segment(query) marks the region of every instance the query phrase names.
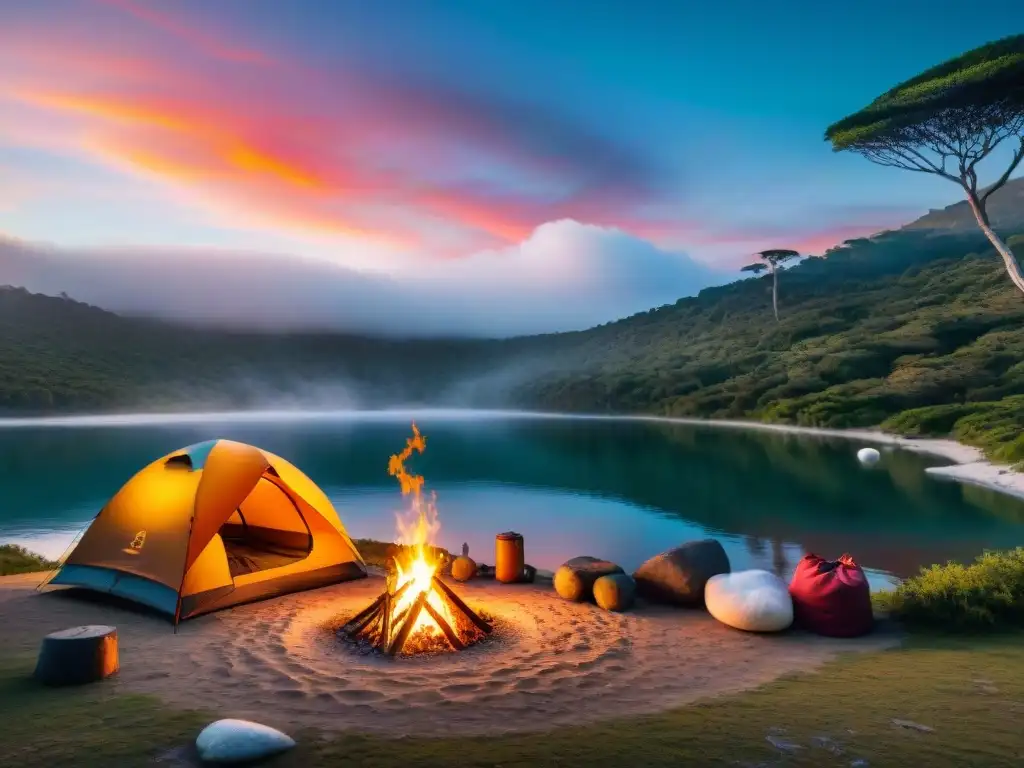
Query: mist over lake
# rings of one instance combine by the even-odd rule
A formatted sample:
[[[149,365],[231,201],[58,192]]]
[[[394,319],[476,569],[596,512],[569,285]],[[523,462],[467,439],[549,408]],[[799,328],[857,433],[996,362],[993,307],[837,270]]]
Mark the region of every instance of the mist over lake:
[[[570,557],[585,554],[611,558],[630,571],[651,555],[689,539],[711,536],[721,539],[735,568],[759,567],[787,575],[807,550],[834,557],[849,550],[869,569],[876,587],[915,572],[920,566],[951,559],[971,560],[983,548],[1013,546],[1024,533],[1024,503],[981,489],[937,481],[923,472],[936,460],[906,451],[885,451],[878,467],[867,470],[856,461],[857,442],[630,420],[557,418],[501,413],[430,411],[420,412],[194,414],[169,416],[94,417],[7,422],[0,431],[0,541],[19,543],[56,558],[126,480],[149,462],[179,447],[216,436],[252,443],[291,459],[326,491],[353,537],[393,540],[396,514],[406,508],[397,484],[387,473],[387,458],[401,449],[414,419],[427,438],[427,451],[413,465],[436,495],[441,519],[440,545],[456,551],[466,542],[479,562],[493,562],[494,534],[513,529],[525,535],[528,563],[551,570]]]

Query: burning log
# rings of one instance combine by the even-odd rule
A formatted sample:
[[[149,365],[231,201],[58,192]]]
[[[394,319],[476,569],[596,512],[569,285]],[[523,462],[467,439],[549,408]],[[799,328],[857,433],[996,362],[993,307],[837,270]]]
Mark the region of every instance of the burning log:
[[[428,613],[442,631],[448,641],[455,650],[464,650],[466,646],[458,637],[454,631],[441,614],[434,609],[428,602],[425,602],[423,607]]]
[[[387,648],[387,652],[389,656],[395,656],[404,646],[423,608],[427,598],[427,592],[421,592],[417,598],[409,612],[408,616],[397,633],[395,637]]]
[[[421,615],[424,611],[431,621],[426,626],[426,634],[430,636],[435,628],[453,650],[463,650],[475,639],[492,632],[492,626],[477,614],[446,584],[435,574],[427,581],[428,587],[421,590],[413,602],[408,606],[396,611],[403,597],[414,582],[409,579],[392,594],[388,588],[366,608],[345,624],[342,631],[351,638],[369,640],[372,645],[390,656],[395,656],[403,651],[420,622]],[[445,608],[440,610],[430,603],[433,597]],[[451,621],[444,615],[450,613]],[[464,630],[460,634],[460,622]]]
[[[365,609],[352,618],[343,628],[346,632],[352,635],[358,634],[371,623],[378,615],[389,593],[385,592],[379,596]]]
[[[491,626],[468,607],[449,586],[445,584],[438,576],[434,575],[432,579],[433,585],[440,589],[449,600],[479,629],[487,635],[493,630]]]

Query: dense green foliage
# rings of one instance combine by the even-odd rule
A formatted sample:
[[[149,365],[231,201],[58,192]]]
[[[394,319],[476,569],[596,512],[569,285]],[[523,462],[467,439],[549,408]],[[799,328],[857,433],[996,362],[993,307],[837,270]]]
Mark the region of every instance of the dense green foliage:
[[[905,580],[892,592],[881,592],[875,600],[894,617],[908,624],[938,629],[945,631],[1018,628],[1024,625],[1024,547],[1007,552],[986,552],[970,565],[952,562],[923,569],[918,576]]]
[[[326,334],[267,335],[200,330],[117,316],[67,299],[36,296],[17,289],[0,290],[0,409],[12,414],[135,409],[301,405],[312,407],[404,405],[510,406],[592,413],[635,413],[714,418],[745,418],[837,428],[879,426],[910,434],[954,435],[1011,461],[1022,458],[1018,436],[1024,392],[1024,307],[981,234],[954,230],[940,236],[931,230],[907,229],[856,240],[787,269],[778,289],[786,309],[778,323],[764,323],[771,308],[771,275],[704,290],[700,295],[586,331],[500,341],[439,340],[395,341]]]
[[[862,110],[835,123],[826,130],[826,137],[837,151],[857,148],[864,145],[895,138],[903,142],[911,138],[907,130],[940,117],[944,123],[992,124],[994,107],[1000,112],[996,121],[1003,121],[1009,114],[1020,114],[1024,109],[1024,35],[1014,35],[980,47],[929,69],[887,91]]]
[[[869,427],[907,409],[938,405],[989,402],[1024,393],[1024,308],[1013,288],[1002,279],[1000,264],[992,255],[970,253],[981,245],[981,236],[932,237],[928,232],[897,232],[858,242],[788,270],[780,289],[788,309],[777,325],[765,326],[763,318],[771,297],[768,277],[704,291],[701,296],[575,336],[571,352],[587,365],[540,377],[527,388],[530,401],[565,410],[612,412],[650,412],[668,415],[725,418],[752,418],[827,427]]]
[[[947,434],[961,442],[982,447],[994,460],[1011,463],[1024,462],[1024,396],[1012,396],[996,402],[979,402],[955,403],[908,410],[887,419],[882,425],[885,430],[909,436]]]
[[[5,544],[0,546],[0,576],[31,572],[44,571],[52,568],[56,565],[39,555],[17,545]]]

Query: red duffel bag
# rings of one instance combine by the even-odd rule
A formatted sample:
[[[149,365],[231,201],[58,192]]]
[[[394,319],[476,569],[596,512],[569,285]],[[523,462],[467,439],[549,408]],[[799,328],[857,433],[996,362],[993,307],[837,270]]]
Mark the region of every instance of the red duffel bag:
[[[869,583],[863,570],[848,553],[834,561],[830,561],[813,554],[808,554],[801,559],[790,584],[789,589],[793,602],[795,623],[812,632],[831,637],[854,637],[868,633],[874,627]]]

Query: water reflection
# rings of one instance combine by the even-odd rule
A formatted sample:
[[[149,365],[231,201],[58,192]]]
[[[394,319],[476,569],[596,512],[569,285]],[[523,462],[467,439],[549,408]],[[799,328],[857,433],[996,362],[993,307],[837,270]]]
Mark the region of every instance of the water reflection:
[[[694,536],[713,535],[727,540],[731,558],[784,575],[806,551],[833,558],[848,550],[868,567],[901,575],[914,574],[920,565],[952,559],[970,560],[983,549],[1016,546],[1024,534],[1024,503],[983,489],[938,482],[923,473],[932,460],[905,452],[886,452],[877,468],[865,471],[855,459],[856,443],[785,435],[633,422],[507,420],[451,421],[426,416],[419,424],[428,438],[428,450],[416,465],[440,495],[442,522],[456,547],[465,539],[477,550],[491,551],[494,532],[514,528],[526,533],[540,568],[562,555],[597,554],[631,562]],[[404,420],[392,422],[199,424],[112,428],[0,430],[0,539],[71,529],[86,522],[137,469],[174,448],[211,437],[227,437],[257,444],[291,459],[329,492],[355,535],[391,538],[398,499],[386,470],[387,457],[402,444],[409,425]]]

